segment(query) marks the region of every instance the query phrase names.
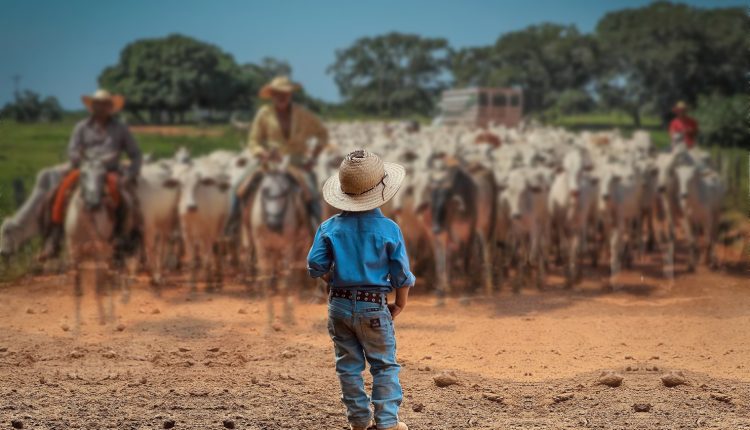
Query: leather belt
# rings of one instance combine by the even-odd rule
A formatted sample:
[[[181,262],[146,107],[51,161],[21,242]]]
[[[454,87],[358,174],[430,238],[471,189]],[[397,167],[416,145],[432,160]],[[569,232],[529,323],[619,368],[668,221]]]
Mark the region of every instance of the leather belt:
[[[377,303],[379,304],[386,300],[387,295],[382,293],[376,292],[357,291],[355,299],[356,301],[365,302]],[[353,293],[350,289],[336,288],[332,288],[330,293],[330,297],[333,298],[334,297],[347,299],[352,300],[353,298]]]

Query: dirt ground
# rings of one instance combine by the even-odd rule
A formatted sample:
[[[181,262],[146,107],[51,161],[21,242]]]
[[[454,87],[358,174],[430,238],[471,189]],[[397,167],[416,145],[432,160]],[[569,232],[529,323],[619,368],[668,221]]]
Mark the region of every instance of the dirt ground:
[[[626,275],[625,289],[610,293],[591,280],[569,292],[554,287],[542,292],[526,289],[514,296],[506,287],[496,299],[450,300],[445,307],[435,307],[431,295],[416,295],[395,322],[405,395],[401,417],[413,429],[750,429],[750,275],[702,270],[696,274],[680,276],[671,290],[660,280],[633,271]],[[80,305],[80,324],[69,276],[31,277],[0,288],[0,428],[63,429],[73,428],[176,429],[348,429],[333,367],[332,347],[326,331],[325,304],[298,303],[295,326],[287,326],[278,321],[268,330],[264,302],[248,298],[243,287],[229,283],[220,292],[190,292],[179,285],[164,288],[158,297],[143,279],[124,293],[103,296],[102,307],[111,320],[100,325],[94,291],[85,289]],[[432,379],[442,371],[455,371],[459,384],[439,389]],[[625,377],[619,388],[598,384],[599,375],[609,369]],[[670,371],[682,371],[687,384],[666,388],[659,378]]]

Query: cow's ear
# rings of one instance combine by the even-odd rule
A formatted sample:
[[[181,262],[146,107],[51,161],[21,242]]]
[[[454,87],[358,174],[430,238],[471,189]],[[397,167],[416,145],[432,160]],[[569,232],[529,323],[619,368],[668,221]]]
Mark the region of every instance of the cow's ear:
[[[220,191],[225,192],[230,188],[230,184],[226,182],[220,182],[218,186],[220,190]]]
[[[587,164],[589,165],[585,165],[583,169],[585,170],[583,171],[589,172],[593,171],[594,167],[593,164]]]
[[[162,186],[165,188],[172,189],[176,188],[180,186],[180,181],[174,178],[169,178],[162,182]]]
[[[563,166],[557,166],[555,170],[555,173],[563,173],[565,170]]]
[[[248,161],[249,160],[245,157],[239,157],[235,162],[235,166],[238,167],[243,167],[247,165]]]
[[[621,180],[621,176],[619,175],[614,175],[613,174],[612,179],[615,182],[619,182]]]
[[[201,185],[208,186],[214,185],[216,183],[215,179],[210,177],[205,177],[207,178],[202,178],[200,181]]]
[[[539,193],[542,191],[542,187],[540,186],[530,186],[529,188],[532,193]]]
[[[595,185],[599,183],[599,178],[594,176],[590,178],[591,183]]]

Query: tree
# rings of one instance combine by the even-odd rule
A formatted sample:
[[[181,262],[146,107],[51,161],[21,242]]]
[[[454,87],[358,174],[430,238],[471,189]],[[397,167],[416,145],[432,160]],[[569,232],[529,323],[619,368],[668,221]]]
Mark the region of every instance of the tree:
[[[694,114],[700,125],[701,140],[712,145],[735,146],[750,148],[750,134],[748,133],[747,96],[743,94],[737,94],[729,97],[716,94],[706,96],[700,96]]]
[[[567,90],[583,90],[595,77],[599,67],[597,45],[593,37],[581,34],[576,27],[547,23],[538,25],[533,25],[519,31],[507,33],[498,38],[494,46],[462,49],[453,53],[451,57],[451,69],[457,86],[517,86],[524,90],[525,109],[530,112],[541,111],[554,106],[559,96]]]
[[[640,123],[640,111],[647,106],[652,106],[656,113],[666,114],[675,101],[684,99],[690,103],[695,103],[699,95],[716,92],[726,95],[744,92],[745,81],[743,77],[749,66],[747,53],[748,47],[746,36],[747,19],[742,8],[705,10],[681,4],[659,2],[639,9],[627,9],[607,14],[599,21],[595,33],[605,56],[603,62],[606,66],[599,86],[605,94],[610,106],[622,108],[630,112],[636,124]]]
[[[229,109],[236,101],[242,89],[241,70],[232,57],[215,46],[182,35],[171,35],[164,38],[138,40],[126,46],[121,53],[119,61],[116,65],[107,68],[100,74],[99,81],[101,87],[127,95],[126,109],[136,114],[143,109],[151,113],[152,121],[157,121],[164,111],[173,122],[175,113],[181,117],[186,111],[194,107],[209,109]]]
[[[13,102],[6,104],[0,111],[0,117],[13,119],[19,122],[57,121],[62,118],[63,110],[58,101],[55,97],[49,96],[43,99],[38,93],[29,90],[26,90],[15,93]]]
[[[443,78],[448,62],[449,48],[447,41],[441,38],[425,38],[415,35],[392,32],[381,36],[360,38],[347,48],[336,51],[336,61],[328,69],[328,73],[332,74],[341,94],[351,106],[364,112],[382,115],[395,116],[411,113],[429,114],[434,108],[436,96],[445,85]]]

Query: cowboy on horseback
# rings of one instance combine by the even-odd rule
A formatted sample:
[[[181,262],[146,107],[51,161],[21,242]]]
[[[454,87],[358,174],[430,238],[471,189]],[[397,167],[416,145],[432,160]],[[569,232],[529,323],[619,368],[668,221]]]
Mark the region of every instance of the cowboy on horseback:
[[[49,233],[43,250],[39,258],[43,261],[58,255],[62,245],[64,220],[69,196],[78,184],[81,176],[80,163],[93,157],[100,160],[106,170],[104,178],[107,193],[112,204],[116,219],[115,235],[119,249],[125,245],[125,235],[132,232],[123,231],[128,210],[133,210],[132,194],[128,191],[135,183],[140,172],[142,155],[137,143],[129,131],[127,126],[113,116],[124,107],[124,98],[120,95],[114,95],[105,90],[99,89],[92,95],[82,95],[82,100],[90,113],[89,117],[77,123],[73,131],[68,147],[68,154],[72,169],[68,172],[55,192],[53,199]],[[119,163],[122,153],[127,154],[130,163],[122,176],[119,172],[120,168]]]
[[[292,94],[302,88],[299,84],[293,82],[287,77],[277,77],[260,89],[259,98],[272,101],[271,105],[263,105],[258,111],[251,126],[249,137],[249,150],[263,162],[276,157],[283,156],[289,160],[289,172],[295,179],[303,191],[307,208],[313,223],[317,226],[321,220],[321,209],[317,183],[312,167],[316,164],[318,157],[328,144],[328,131],[319,119],[303,106],[292,102]],[[313,149],[308,153],[308,141],[314,137],[317,141]]]

